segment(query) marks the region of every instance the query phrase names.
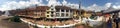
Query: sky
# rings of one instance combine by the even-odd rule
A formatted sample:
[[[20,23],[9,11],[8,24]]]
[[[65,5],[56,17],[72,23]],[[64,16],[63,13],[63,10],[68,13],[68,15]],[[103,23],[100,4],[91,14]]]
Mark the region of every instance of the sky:
[[[116,9],[120,9],[120,0],[0,0],[0,11],[11,10],[13,9],[24,8],[37,4],[40,6],[48,5],[46,6],[55,5],[63,5],[68,6],[74,8],[78,8],[79,6],[80,1],[81,3],[81,8],[85,9],[86,10],[91,10],[96,11],[105,10],[110,7],[112,7]]]

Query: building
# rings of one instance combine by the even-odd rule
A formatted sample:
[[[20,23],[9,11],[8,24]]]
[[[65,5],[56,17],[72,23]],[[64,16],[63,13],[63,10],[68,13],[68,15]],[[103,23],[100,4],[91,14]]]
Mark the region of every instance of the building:
[[[60,26],[62,26],[62,28],[71,28],[71,27],[73,28],[75,24],[75,25],[78,23],[77,21],[73,21],[73,19],[77,18],[78,19],[79,18],[79,10],[78,9],[74,9],[66,6],[51,6],[51,7],[48,7],[48,6],[36,6],[36,7],[29,7],[29,8],[25,8],[25,9],[12,10],[12,11],[10,11],[12,14],[19,16],[21,18],[22,21],[26,23],[30,24],[30,27],[31,25],[35,26],[35,25],[31,24],[36,22],[36,24],[39,24],[39,26],[38,25],[36,25],[37,26],[41,28],[42,26],[45,27],[46,26],[46,27],[52,26],[57,28],[61,28]],[[68,19],[72,19],[72,20],[68,20]],[[28,22],[32,22],[32,23],[28,23]],[[42,19],[41,21],[40,19]],[[58,19],[56,20],[56,19]],[[63,20],[65,20],[63,21]],[[26,22],[26,21],[28,21]],[[34,20],[35,19],[35,20]],[[37,20],[36,20],[37,19]],[[66,20],[67,19],[67,20]]]
[[[53,6],[51,7],[49,8],[51,9],[47,9],[47,13],[46,14],[47,18],[52,18],[50,19],[59,18],[72,18],[77,16],[79,11],[80,10],[69,8],[71,7],[61,6]]]
[[[52,7],[44,6],[38,6],[36,7],[31,7],[23,9],[19,9],[15,11],[16,10],[12,10],[11,14],[12,12],[14,16],[15,15],[16,15],[28,17],[38,18],[42,18],[55,19],[59,19],[62,18],[60,19],[69,18],[80,18],[78,17],[79,13],[78,14],[79,10],[77,9],[73,9],[69,7],[63,6],[50,6]]]

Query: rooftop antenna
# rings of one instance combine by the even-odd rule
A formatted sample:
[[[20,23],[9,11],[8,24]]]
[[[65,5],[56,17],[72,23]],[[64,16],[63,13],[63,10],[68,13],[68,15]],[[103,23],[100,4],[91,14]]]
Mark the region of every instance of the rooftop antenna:
[[[79,0],[79,17],[80,15],[79,19],[82,20],[81,17],[81,0]]]
[[[79,9],[81,9],[81,0],[79,0]]]
[[[79,0],[79,12],[80,10],[79,14],[81,15],[81,10],[80,12],[81,8],[81,0]]]

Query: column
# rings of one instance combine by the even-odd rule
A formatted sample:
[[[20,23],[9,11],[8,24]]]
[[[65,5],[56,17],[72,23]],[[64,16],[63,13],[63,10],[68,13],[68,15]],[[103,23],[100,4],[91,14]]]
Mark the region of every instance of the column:
[[[64,10],[64,17],[68,17],[66,15],[66,11],[68,10]]]
[[[70,15],[70,10],[68,10],[69,12],[68,16],[69,14],[69,18],[71,14]]]
[[[61,9],[59,10],[60,12],[59,13],[61,18]]]

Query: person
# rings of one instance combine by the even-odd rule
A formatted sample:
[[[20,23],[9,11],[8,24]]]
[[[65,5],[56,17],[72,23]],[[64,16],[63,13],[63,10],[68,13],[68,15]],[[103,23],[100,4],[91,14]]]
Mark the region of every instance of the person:
[[[120,27],[119,26],[119,20],[120,20],[117,15],[119,14],[115,14],[114,16],[113,14],[114,21],[116,25],[116,28]]]
[[[112,28],[112,22],[110,18],[107,23],[108,27],[108,28]]]
[[[110,16],[110,14],[105,14],[105,17],[106,21],[105,19],[107,26],[107,28],[112,28],[112,24]]]
[[[118,28],[119,24],[118,25],[119,21],[119,18],[115,18],[114,21],[116,25],[116,28]]]

